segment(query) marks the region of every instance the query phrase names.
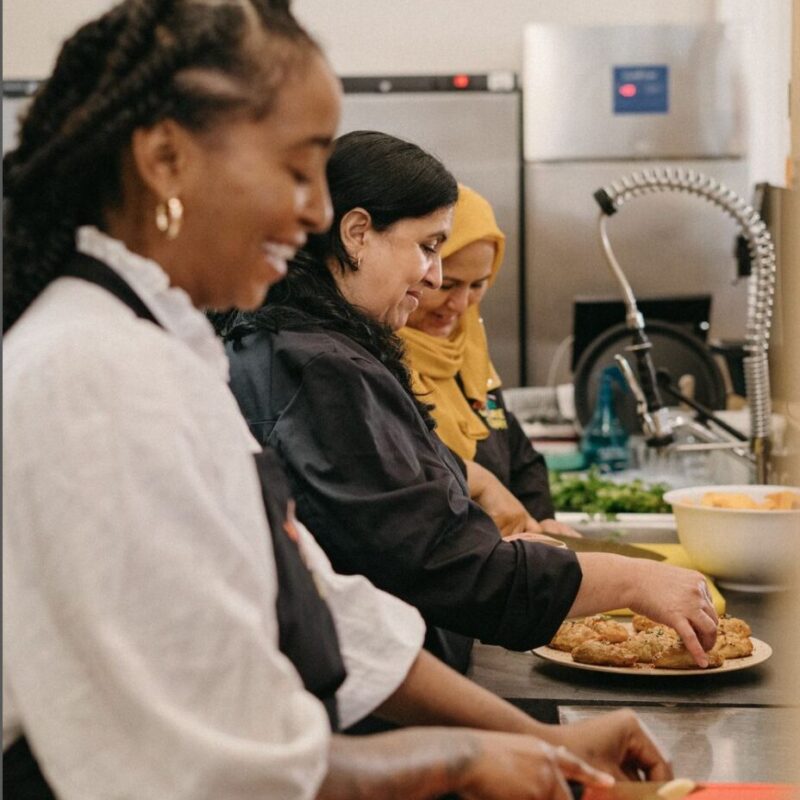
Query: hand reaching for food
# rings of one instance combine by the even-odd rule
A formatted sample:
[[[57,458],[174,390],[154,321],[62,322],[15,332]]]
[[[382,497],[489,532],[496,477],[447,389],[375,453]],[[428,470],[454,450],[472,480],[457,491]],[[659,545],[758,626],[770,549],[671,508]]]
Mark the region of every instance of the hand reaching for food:
[[[668,626],[677,632],[695,663],[704,668],[710,664],[707,651],[711,651],[716,641],[719,620],[704,576],[697,571],[669,565],[641,560],[639,580],[634,588],[633,595],[628,605],[631,609]]]
[[[581,585],[569,613],[570,617],[584,616],[614,608],[629,608],[671,628],[677,632],[695,663],[703,669],[709,664],[706,652],[712,649],[716,639],[718,618],[704,576],[699,572],[658,562],[603,553],[579,553],[578,558],[583,574]]]

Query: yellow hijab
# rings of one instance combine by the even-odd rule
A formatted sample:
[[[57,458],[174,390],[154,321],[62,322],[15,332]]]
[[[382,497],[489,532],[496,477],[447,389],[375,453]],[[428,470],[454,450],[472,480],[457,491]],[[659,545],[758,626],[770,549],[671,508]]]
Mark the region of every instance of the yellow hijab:
[[[452,450],[465,459],[474,459],[478,441],[488,437],[489,431],[475,412],[486,404],[487,392],[500,386],[500,379],[491,363],[485,330],[478,306],[474,305],[467,309],[454,332],[448,337],[436,337],[408,327],[399,330],[406,347],[406,361],[411,370],[413,387],[423,401],[435,405],[433,413],[440,439]],[[493,283],[503,259],[506,239],[498,227],[490,203],[469,187],[459,184],[459,195],[454,211],[452,231],[442,248],[442,259],[447,258],[475,241],[488,240],[495,244],[495,256],[489,283]],[[465,388],[462,393],[456,379],[458,374]]]

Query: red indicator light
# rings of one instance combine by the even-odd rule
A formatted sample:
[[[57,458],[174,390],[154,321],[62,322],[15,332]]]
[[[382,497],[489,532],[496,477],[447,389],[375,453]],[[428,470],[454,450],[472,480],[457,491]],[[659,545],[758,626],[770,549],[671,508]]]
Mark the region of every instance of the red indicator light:
[[[470,79],[468,75],[463,74],[459,74],[454,76],[452,80],[453,86],[458,89],[467,89],[470,83]]]
[[[627,83],[621,85],[618,89],[619,94],[623,97],[627,98],[631,98],[636,96],[637,92],[637,86],[632,83]]]

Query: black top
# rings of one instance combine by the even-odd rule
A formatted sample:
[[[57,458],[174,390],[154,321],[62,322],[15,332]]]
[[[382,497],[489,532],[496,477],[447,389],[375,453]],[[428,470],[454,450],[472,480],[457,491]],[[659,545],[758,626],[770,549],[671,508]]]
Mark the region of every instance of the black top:
[[[515,415],[507,410],[501,389],[488,392],[485,406],[475,412],[483,421],[489,432],[488,438],[478,441],[474,460],[494,474],[523,504],[535,520],[554,519],[555,512],[550,493],[547,467],[543,456],[533,448]]]
[[[364,574],[378,586],[417,606],[429,624],[514,649],[528,649],[549,641],[570,608],[582,578],[576,555],[566,550],[521,541],[503,542],[494,523],[469,497],[467,486],[457,462],[424,422],[411,397],[375,356],[343,334],[329,331],[321,323],[301,314],[296,322],[258,329],[227,346],[231,365],[231,387],[257,440],[274,448],[285,463],[301,519],[316,536],[337,571]]]
[[[336,692],[346,679],[346,669],[342,658],[336,627],[331,613],[302,557],[298,538],[289,513],[291,501],[290,490],[279,459],[275,453],[266,448],[255,456],[263,500],[270,527],[278,584],[276,609],[279,631],[279,648],[290,660],[300,676],[306,690],[318,698],[325,707],[333,731],[339,730],[339,722]]]

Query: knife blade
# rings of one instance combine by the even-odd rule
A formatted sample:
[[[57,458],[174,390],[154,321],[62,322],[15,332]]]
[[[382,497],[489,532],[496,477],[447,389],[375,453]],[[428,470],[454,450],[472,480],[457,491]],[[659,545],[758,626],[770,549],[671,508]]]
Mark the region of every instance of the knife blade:
[[[547,533],[547,535],[562,542],[571,550],[575,552],[603,552],[637,558],[644,558],[659,561],[665,560],[665,555],[640,547],[616,541],[612,539],[600,539],[581,537],[581,538],[559,534]]]

